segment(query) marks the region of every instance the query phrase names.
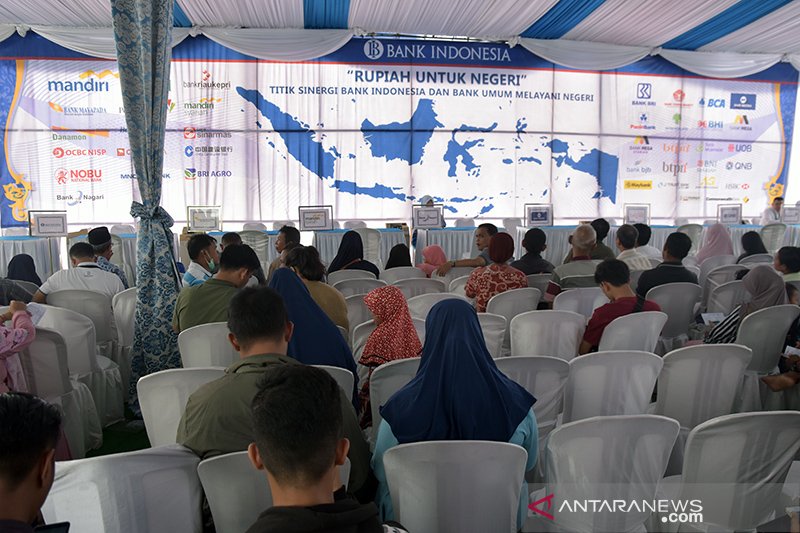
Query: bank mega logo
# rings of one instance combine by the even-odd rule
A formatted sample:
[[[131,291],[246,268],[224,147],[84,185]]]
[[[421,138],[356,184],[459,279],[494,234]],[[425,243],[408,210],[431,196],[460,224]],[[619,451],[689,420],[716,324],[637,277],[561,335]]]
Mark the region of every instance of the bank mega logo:
[[[98,73],[92,70],[88,70],[78,75],[78,80],[49,80],[47,86],[49,91],[60,92],[108,92],[110,89],[110,83],[104,79],[110,78],[119,78],[119,74],[107,69]]]
[[[741,114],[743,115],[737,115],[734,119],[732,126],[731,124],[731,129],[737,130],[752,131],[752,126],[751,126],[747,115]]]
[[[89,183],[102,181],[102,169],[74,169],[58,168],[55,172],[54,178],[57,184],[64,185],[68,182],[78,183],[83,182],[87,182]]]
[[[528,508],[533,516],[538,515],[550,521],[556,521],[556,515],[564,513],[582,513],[587,514],[610,513],[635,513],[639,514],[656,513],[660,516],[660,521],[665,524],[703,524],[703,505],[701,500],[676,500],[664,499],[642,500],[611,499],[563,500],[559,504],[555,504],[555,494],[550,494],[529,504]]]
[[[638,136],[634,138],[633,143],[629,148],[630,151],[634,153],[641,154],[649,152],[653,150],[653,146],[650,146],[649,137],[645,136]]]

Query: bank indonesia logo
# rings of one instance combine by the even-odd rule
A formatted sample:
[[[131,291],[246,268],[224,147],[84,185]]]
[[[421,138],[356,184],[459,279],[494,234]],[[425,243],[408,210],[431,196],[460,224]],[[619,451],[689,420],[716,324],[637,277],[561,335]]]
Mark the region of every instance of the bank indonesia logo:
[[[384,51],[384,47],[380,40],[372,39],[367,41],[364,45],[364,53],[367,58],[374,60],[380,59],[383,55]]]
[[[651,97],[652,85],[649,83],[639,83],[637,86],[637,99],[650,99]]]
[[[756,105],[756,95],[751,93],[732,93],[730,99],[730,105],[732,109],[739,109],[754,110]]]

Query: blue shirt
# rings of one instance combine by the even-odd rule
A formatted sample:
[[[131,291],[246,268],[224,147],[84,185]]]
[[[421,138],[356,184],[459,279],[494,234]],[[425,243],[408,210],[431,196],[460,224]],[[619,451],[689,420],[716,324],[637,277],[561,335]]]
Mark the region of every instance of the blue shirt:
[[[126,289],[130,287],[126,276],[124,272],[120,267],[115,264],[111,262],[103,256],[98,256],[96,262],[99,268],[103,270],[114,274],[118,276]]]
[[[186,286],[193,286],[201,284],[212,277],[212,274],[206,270],[196,262],[192,261],[189,266],[183,277],[183,281]]]

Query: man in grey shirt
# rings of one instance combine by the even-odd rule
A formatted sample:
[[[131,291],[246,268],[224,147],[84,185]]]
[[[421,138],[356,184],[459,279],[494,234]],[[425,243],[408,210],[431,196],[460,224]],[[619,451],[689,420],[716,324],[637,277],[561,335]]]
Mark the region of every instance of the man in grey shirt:
[[[475,268],[487,266],[492,262],[489,256],[489,244],[492,237],[499,232],[495,224],[485,223],[478,226],[475,232],[475,238],[476,246],[480,252],[477,257],[470,259],[451,260],[439,266],[435,273],[439,276],[444,276],[454,267],[471,267]]]

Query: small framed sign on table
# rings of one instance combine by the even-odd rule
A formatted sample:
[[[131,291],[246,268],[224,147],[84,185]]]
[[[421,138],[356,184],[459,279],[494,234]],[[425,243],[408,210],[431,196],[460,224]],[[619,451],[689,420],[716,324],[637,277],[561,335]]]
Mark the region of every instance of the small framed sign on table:
[[[742,216],[742,204],[727,204],[725,205],[718,205],[718,212],[717,219],[720,224],[733,225],[741,224]]]
[[[201,232],[218,231],[222,231],[221,206],[187,206],[187,226],[190,233]]]
[[[626,224],[641,224],[650,225],[650,204],[625,204],[624,209],[624,219]]]
[[[333,223],[332,206],[299,206],[299,231],[321,231],[333,229]]]
[[[67,215],[66,211],[29,211],[29,233],[31,236],[44,237],[61,237],[67,235]]]
[[[412,224],[415,229],[439,229],[443,227],[443,209],[441,205],[435,205],[433,206],[414,206],[412,213]]]
[[[800,208],[793,206],[784,206],[782,219],[783,223],[789,225],[793,225],[800,224]]]
[[[525,204],[525,214],[526,226],[530,227],[535,226],[552,226],[552,204]]]

